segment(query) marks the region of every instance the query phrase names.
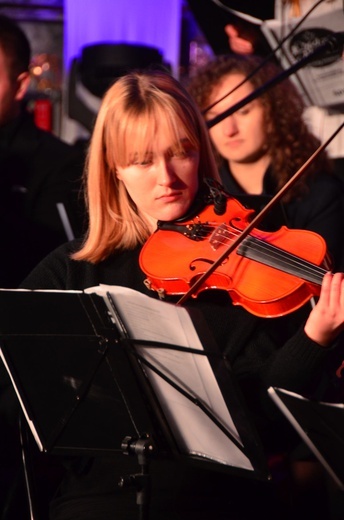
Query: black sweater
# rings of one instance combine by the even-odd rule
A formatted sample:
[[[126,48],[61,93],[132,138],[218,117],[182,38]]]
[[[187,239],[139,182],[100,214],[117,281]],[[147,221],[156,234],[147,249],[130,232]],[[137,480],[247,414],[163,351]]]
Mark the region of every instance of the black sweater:
[[[328,251],[332,258],[335,270],[343,270],[344,262],[343,246],[344,224],[344,199],[343,184],[336,176],[319,172],[307,180],[307,192],[286,203],[280,203],[280,212],[274,214],[282,221],[278,223],[277,229],[283,224],[292,229],[308,230],[316,233],[325,239]],[[228,168],[228,163],[224,162],[220,169],[220,175],[224,187],[229,194],[239,198],[247,194],[236,181]],[[262,195],[273,197],[278,191],[272,176],[272,170],[270,166],[266,172],[264,178]],[[272,224],[273,217],[268,215],[268,225]],[[277,228],[266,228],[273,231]],[[263,208],[259,207],[254,209],[259,210]]]
[[[310,340],[303,331],[303,319],[306,309],[287,317],[275,319],[264,319],[253,316],[242,308],[231,304],[230,296],[222,291],[207,291],[194,300],[189,301],[188,306],[200,309],[220,348],[228,358],[235,376],[240,384],[267,451],[284,448],[290,444],[293,437],[286,423],[266,396],[266,388],[271,385],[278,386],[305,393],[320,382],[330,349],[325,349]],[[174,461],[155,460],[151,465],[152,485],[151,518],[192,518],[203,519],[218,518],[248,518],[261,506],[266,518],[269,517],[265,498],[266,484],[269,492],[271,484],[197,468]],[[76,459],[72,461],[52,508],[52,519],[99,520],[136,518],[138,513],[133,492],[120,494],[116,483],[123,474],[137,470],[135,461],[122,456],[82,460]],[[145,277],[138,265],[139,249],[115,254],[108,259],[95,265],[82,261],[70,260],[70,252],[81,244],[74,242],[62,246],[48,256],[23,282],[22,287],[30,289],[48,289],[81,290],[102,283],[129,287],[155,297],[154,293],[148,292],[143,282]],[[277,428],[280,424],[285,436],[280,437]],[[244,497],[248,494],[252,499],[247,501]]]

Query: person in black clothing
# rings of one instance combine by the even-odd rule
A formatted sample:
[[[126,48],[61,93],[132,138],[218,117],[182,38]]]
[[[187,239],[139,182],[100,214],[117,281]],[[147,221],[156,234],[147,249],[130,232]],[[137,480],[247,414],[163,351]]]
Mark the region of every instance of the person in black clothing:
[[[5,16],[0,16],[0,219],[1,235],[0,258],[0,286],[10,288],[16,287],[23,279],[46,254],[73,236],[79,236],[83,229],[84,219],[83,198],[80,193],[84,156],[75,146],[69,145],[52,134],[36,127],[30,114],[25,108],[25,98],[28,91],[30,80],[29,66],[30,62],[30,47],[28,39],[19,26]]]
[[[29,88],[30,78],[29,68],[31,51],[29,42],[25,34],[15,22],[1,14],[0,19],[0,235],[0,287],[5,288],[16,288],[43,257],[73,236],[80,236],[84,226],[84,201],[80,193],[84,160],[83,153],[50,133],[36,127],[30,114],[25,109],[25,98]],[[23,479],[17,416],[11,412],[14,395],[10,388],[7,374],[1,362],[0,367],[0,437],[1,481],[0,502],[1,518],[20,518],[26,510],[26,500]],[[9,511],[15,506],[14,513]]]
[[[192,98],[176,79],[166,72],[133,72],[117,80],[104,96],[92,135],[85,169],[89,226],[85,238],[67,243],[48,255],[20,285],[24,289],[81,290],[100,284],[122,285],[157,298],[157,293],[148,289],[144,282],[146,275],[140,268],[140,254],[142,247],[156,230],[158,221],[174,221],[198,211],[208,203],[206,178],[220,181],[205,123]],[[324,277],[320,299],[305,321],[296,313],[281,318],[271,319],[260,318],[233,304],[227,291],[214,289],[205,291],[187,303],[201,312],[219,347],[228,359],[265,443],[282,441],[278,434],[284,435],[286,443],[291,442],[286,422],[281,418],[281,430],[277,429],[279,417],[268,398],[266,390],[271,384],[309,395],[319,392],[321,382],[334,376],[326,368],[331,360],[344,325],[344,275],[327,273]],[[154,520],[226,519],[246,520],[261,513],[266,518],[283,518],[285,510],[276,500],[273,482],[262,482],[193,467],[176,460],[162,460],[158,458],[151,461],[150,470],[152,484],[149,519]],[[135,519],[138,514],[134,492],[117,486],[120,477],[132,473],[138,465],[134,459],[118,454],[109,457],[73,458],[66,461],[66,474],[51,504],[50,520],[92,520]],[[166,295],[166,301],[175,302],[175,297]]]
[[[319,140],[310,132],[303,119],[304,104],[301,97],[292,82],[286,79],[210,128],[209,132],[217,159],[222,182],[227,192],[238,197],[245,195],[274,196],[307,161],[320,145]],[[323,150],[281,200],[286,225],[290,228],[314,231],[324,238],[335,270],[343,270],[344,195],[342,183],[334,173],[334,163]],[[263,59],[254,55],[243,55],[230,54],[216,57],[196,73],[189,83],[188,88],[208,122],[221,114],[278,75],[280,70],[275,64],[269,63],[262,67]]]

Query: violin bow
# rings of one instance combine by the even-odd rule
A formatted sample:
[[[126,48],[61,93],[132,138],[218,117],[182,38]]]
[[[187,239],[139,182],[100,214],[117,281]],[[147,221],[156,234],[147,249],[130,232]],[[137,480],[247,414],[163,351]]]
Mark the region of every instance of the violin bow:
[[[195,293],[195,292],[202,284],[216,269],[239,245],[255,227],[257,227],[270,210],[276,204],[304,173],[304,172],[316,158],[329,144],[344,127],[344,121],[329,138],[315,150],[315,151],[309,158],[289,180],[266,205],[252,220],[247,226],[229,246],[225,250],[213,264],[201,276],[180,299],[177,303],[177,305],[181,305]]]

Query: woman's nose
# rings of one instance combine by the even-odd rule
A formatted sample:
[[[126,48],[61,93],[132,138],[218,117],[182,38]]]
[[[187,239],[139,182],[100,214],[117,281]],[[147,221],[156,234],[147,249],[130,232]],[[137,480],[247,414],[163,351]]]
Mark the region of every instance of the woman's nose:
[[[159,166],[158,182],[158,184],[167,186],[171,184],[176,178],[176,174],[172,165],[171,160],[170,162],[167,158],[161,159]]]
[[[238,132],[238,126],[237,126],[235,117],[231,116],[229,116],[223,120],[222,124],[223,132],[224,134],[229,136],[234,135]]]

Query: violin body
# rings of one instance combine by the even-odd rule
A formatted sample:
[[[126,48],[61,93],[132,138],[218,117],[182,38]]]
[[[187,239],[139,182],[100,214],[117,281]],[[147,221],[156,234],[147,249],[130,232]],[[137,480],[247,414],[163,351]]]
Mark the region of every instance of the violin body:
[[[289,229],[284,226],[272,233],[255,229],[211,272],[191,296],[196,297],[202,290],[219,289],[229,292],[233,303],[242,306],[255,315],[265,317],[282,316],[299,308],[313,297],[319,295],[322,278],[329,266],[325,240],[319,235],[310,231]],[[147,277],[146,283],[150,289],[157,291],[162,295],[181,295],[186,294],[217,260],[230,243],[234,241],[246,227],[254,212],[243,207],[236,199],[229,197],[227,201],[226,210],[223,215],[216,215],[213,205],[209,205],[188,221],[177,221],[173,224],[165,223],[150,237],[142,249],[140,257],[140,266]]]

